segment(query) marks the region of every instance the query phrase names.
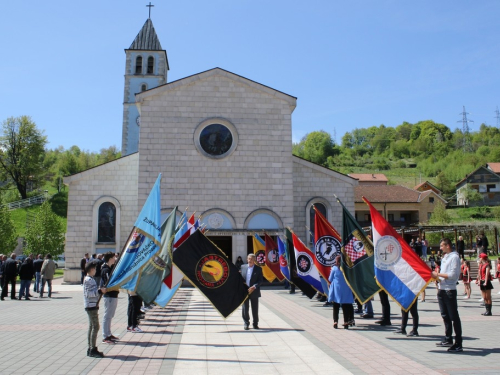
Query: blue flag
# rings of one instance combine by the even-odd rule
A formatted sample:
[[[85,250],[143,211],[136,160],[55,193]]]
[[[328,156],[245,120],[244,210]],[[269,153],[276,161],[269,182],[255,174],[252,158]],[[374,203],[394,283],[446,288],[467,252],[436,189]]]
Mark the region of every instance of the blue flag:
[[[160,189],[161,174],[160,174],[143,207],[135,224],[134,228],[123,253],[121,255],[120,259],[115,268],[106,287],[109,290],[118,290],[124,284],[131,280],[136,274],[146,263],[150,259],[160,250],[161,236]]]
[[[280,268],[281,272],[285,278],[289,281],[291,281],[287,258],[285,245],[281,239],[282,238],[278,237],[278,242],[279,260]]]
[[[162,281],[161,285],[161,289],[159,294],[156,298],[154,302],[161,307],[165,307],[170,301],[178,290],[179,289],[182,282],[177,283],[177,285],[173,286],[172,289],[168,288]]]

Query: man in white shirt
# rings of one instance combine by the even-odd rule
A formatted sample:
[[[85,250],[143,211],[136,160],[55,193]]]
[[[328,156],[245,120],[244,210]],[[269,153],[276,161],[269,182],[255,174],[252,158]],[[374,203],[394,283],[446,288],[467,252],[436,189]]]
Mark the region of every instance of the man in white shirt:
[[[259,320],[258,315],[258,310],[259,298],[261,297],[260,286],[263,281],[263,276],[262,269],[257,265],[255,265],[255,254],[249,254],[247,258],[248,263],[241,266],[241,274],[247,286],[249,286],[248,292],[250,297],[244,301],[242,308],[242,315],[244,322],[244,329],[248,331],[250,322],[249,309],[249,305],[251,304],[254,329],[259,329],[258,324]]]
[[[439,279],[438,286],[438,300],[441,313],[445,327],[445,340],[435,345],[443,347],[449,347],[448,352],[462,352],[462,332],[461,321],[458,313],[456,285],[459,277],[461,265],[459,254],[452,249],[452,245],[449,239],[445,238],[441,240],[440,247],[444,254],[441,263],[440,273],[433,271],[431,276],[435,279]],[[455,330],[455,343],[453,344],[452,334]]]

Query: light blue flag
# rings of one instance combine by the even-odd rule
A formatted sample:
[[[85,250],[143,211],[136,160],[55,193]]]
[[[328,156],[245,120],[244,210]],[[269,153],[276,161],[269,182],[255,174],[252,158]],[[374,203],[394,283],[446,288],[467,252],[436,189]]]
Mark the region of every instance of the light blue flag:
[[[288,258],[286,253],[286,249],[285,245],[279,236],[278,237],[278,242],[279,260],[280,268],[281,272],[285,278],[289,281],[291,280],[290,275],[288,263]]]
[[[164,282],[161,283],[161,288],[160,292],[156,298],[154,302],[161,307],[165,307],[170,301],[178,290],[179,289],[182,282],[180,282],[171,289],[166,286]]]
[[[161,239],[160,187],[161,177],[160,173],[136,221],[134,228],[123,253],[121,255],[120,259],[115,268],[106,287],[109,290],[118,290],[121,286],[129,281],[146,263],[150,259],[159,252]]]

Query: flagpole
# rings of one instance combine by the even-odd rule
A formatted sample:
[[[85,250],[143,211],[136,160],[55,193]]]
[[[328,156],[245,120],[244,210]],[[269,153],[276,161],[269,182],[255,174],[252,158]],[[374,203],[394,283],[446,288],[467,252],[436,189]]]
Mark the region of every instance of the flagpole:
[[[122,255],[125,250],[127,245],[132,237],[132,236],[135,231],[136,227],[134,225],[134,227],[130,233],[125,243],[122,248],[122,250],[119,254],[118,259],[113,266],[110,273],[107,281],[104,287],[105,288],[106,288],[116,267],[121,259]],[[101,299],[103,294],[100,294],[97,303],[98,306]]]

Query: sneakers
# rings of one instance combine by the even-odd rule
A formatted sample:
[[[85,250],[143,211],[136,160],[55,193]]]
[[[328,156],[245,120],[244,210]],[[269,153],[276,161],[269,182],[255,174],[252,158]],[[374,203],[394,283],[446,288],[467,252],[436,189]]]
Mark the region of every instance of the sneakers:
[[[482,298],[481,298],[477,301],[482,302],[485,300]]]
[[[115,335],[111,335],[110,337],[109,335],[109,339],[110,339],[116,342],[117,341],[119,341],[119,338],[114,336]]]
[[[469,299],[471,297],[465,296],[464,295],[463,299]]]
[[[103,353],[98,351],[97,347],[95,347],[91,349],[90,348],[90,352],[88,349],[88,355],[89,357],[98,358],[103,358],[104,356],[104,354]]]
[[[411,332],[407,334],[407,337],[418,337],[419,335],[417,331],[412,331],[414,330],[410,331]]]
[[[394,334],[401,334],[405,335],[407,334],[405,330],[397,329],[399,330],[394,331]]]
[[[131,332],[134,333],[143,333],[144,331],[138,327],[134,327]]]
[[[127,326],[127,332],[132,332],[133,331],[133,327],[131,327]]]
[[[103,339],[102,342],[102,343],[109,344],[115,344],[115,340],[114,342],[110,337],[107,337]]]
[[[463,352],[463,349],[461,345],[456,344],[452,345],[450,348],[449,347],[447,351],[450,352]]]
[[[146,313],[146,312],[145,308],[141,307],[140,310],[142,313]]]
[[[438,343],[436,343],[436,346],[443,347],[452,347],[453,345],[453,341],[451,340],[446,340],[446,339]]]

